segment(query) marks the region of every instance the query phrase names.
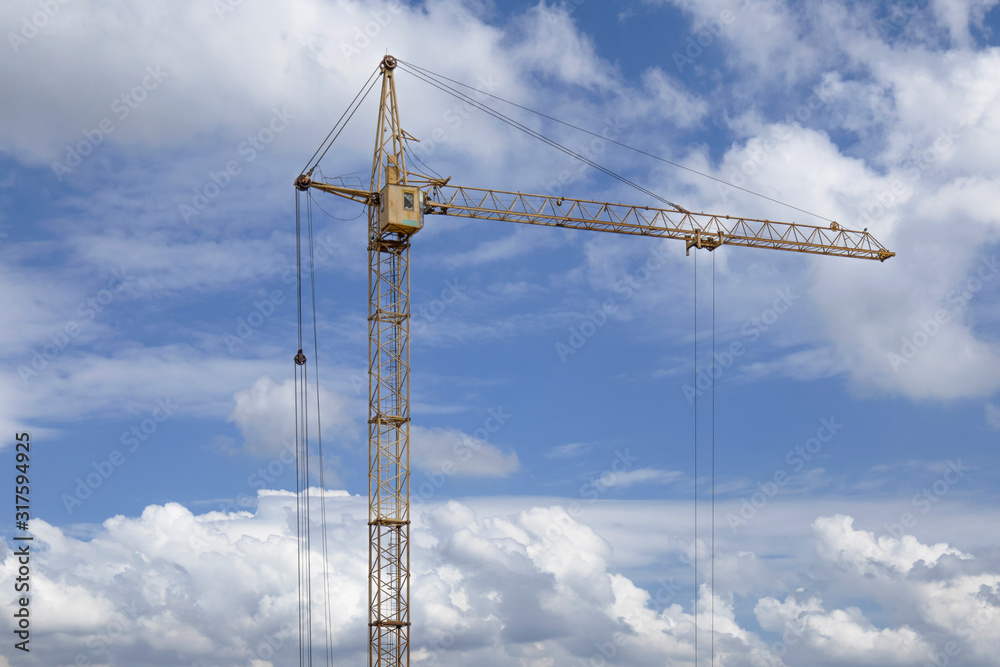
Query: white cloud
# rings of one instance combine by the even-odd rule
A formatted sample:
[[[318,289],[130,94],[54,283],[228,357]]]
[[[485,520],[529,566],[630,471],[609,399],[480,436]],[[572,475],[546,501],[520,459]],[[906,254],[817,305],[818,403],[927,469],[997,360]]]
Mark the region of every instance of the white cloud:
[[[474,248],[465,252],[450,255],[443,260],[448,268],[458,268],[472,266],[479,266],[492,262],[512,260],[525,254],[566,245],[569,241],[565,235],[557,235],[549,233],[538,233],[542,230],[530,229],[518,225],[507,235],[499,239],[481,242]]]
[[[23,382],[14,366],[0,376],[0,396],[6,397],[0,408],[0,421],[7,421],[15,431],[29,428],[34,436],[61,431],[68,422],[89,416],[114,417],[139,423],[158,409],[159,421],[163,421],[162,403],[167,406],[171,418],[177,415],[223,418],[231,412],[234,387],[246,386],[260,376],[262,370],[277,374],[284,373],[288,365],[276,361],[215,356],[185,345],[176,345],[148,348],[133,344],[125,344],[104,356],[69,346],[48,361],[43,369]],[[45,424],[44,431],[35,424]]]
[[[524,69],[541,73],[572,84],[598,88],[613,88],[618,85],[617,74],[608,62],[598,55],[592,40],[578,31],[570,14],[558,6],[551,6],[543,2],[530,9],[516,22],[515,33],[519,39],[512,52],[514,61],[519,61]]]
[[[22,417],[41,417],[58,421],[78,418],[83,415],[139,415],[153,410],[157,400],[171,401],[187,414],[225,416],[230,410],[233,388],[250,383],[264,370],[277,374],[285,371],[287,365],[276,361],[213,356],[185,345],[177,345],[149,348],[134,345],[125,345],[106,356],[70,351],[54,359],[39,375],[23,383],[11,372],[5,377],[11,389],[17,387],[28,400]]]
[[[487,441],[491,435],[484,428],[485,438],[480,434],[469,435],[457,429],[436,427],[430,428],[414,425],[411,429],[411,456],[414,464],[432,475],[464,477],[506,477],[521,468],[517,453],[511,450],[506,451]]]
[[[4,127],[19,126],[21,131],[0,134],[0,146],[23,159],[42,164],[65,158],[65,146],[79,142],[106,117],[115,127],[97,149],[105,155],[116,148],[189,145],[217,132],[228,152],[267,123],[274,108],[287,109],[295,119],[267,154],[310,155],[319,136],[314,128],[327,127],[331,108],[344,108],[386,51],[461,81],[497,81],[505,98],[525,100],[535,94],[523,81],[532,76],[551,76],[584,87],[617,86],[616,72],[595,53],[594,46],[558,8],[535,7],[502,29],[490,24],[491,12],[486,3],[434,0],[417,6],[387,1],[340,0],[299,4],[293,13],[266,7],[239,6],[221,16],[211,7],[184,0],[167,12],[153,3],[138,3],[127,12],[86,0],[64,6],[43,31],[12,56],[19,66],[4,69],[0,81],[19,102],[4,106]],[[413,78],[400,82],[409,130],[442,126],[442,113],[455,103],[447,98],[424,102],[413,94]],[[473,128],[486,127],[460,149],[482,157],[503,154],[504,142],[493,124],[473,117],[448,143]],[[146,78],[148,66],[163,72],[162,79],[125,118],[114,102]],[[370,153],[368,133],[349,133],[340,144],[353,154]],[[165,45],[159,36],[165,32],[188,35],[190,48],[180,52]],[[24,10],[10,4],[1,11],[6,25],[20,25]],[[261,47],[250,54],[238,54],[248,38]],[[52,64],[62,62],[64,77],[46,76]],[[199,170],[199,176],[225,165],[226,159]],[[94,24],[79,19],[100,13],[104,20]],[[39,77],[18,76],[24,70],[39,72]]]
[[[258,457],[276,456],[295,441],[295,388],[293,380],[285,380],[279,384],[266,375],[257,379],[252,387],[237,391],[233,397],[235,404],[228,420],[235,423],[243,437],[243,451]],[[344,395],[329,391],[321,386],[319,394],[323,435],[350,438],[356,436],[357,427],[351,412],[351,403]],[[315,384],[307,387],[311,429],[315,429]],[[315,432],[311,436],[315,442]]]
[[[985,416],[987,425],[993,430],[1000,431],[1000,406],[992,403],[987,403],[985,406]]]
[[[798,664],[812,659],[818,663],[837,665],[910,665],[918,663],[932,653],[932,646],[909,627],[877,629],[855,606],[826,612],[817,597],[800,604],[791,596],[780,602],[773,598],[764,598],[757,603],[754,612],[762,628],[781,635],[783,644],[788,647],[789,657],[794,656]]]
[[[779,1],[744,4],[680,0],[672,3],[691,15],[693,38],[728,56],[731,71],[744,73],[736,98],[772,99],[777,109],[755,108],[728,118],[735,140],[716,165],[696,148],[682,161],[723,179],[836,220],[851,228],[866,228],[898,255],[881,265],[821,258],[802,274],[791,259],[754,258],[743,252],[722,253],[728,274],[743,281],[726,287],[733,305],[747,301],[762,278],[748,271],[765,263],[781,267],[779,275],[810,298],[781,329],[784,340],[768,339],[794,351],[764,362],[757,370],[799,378],[846,376],[859,394],[899,394],[916,400],[988,397],[1000,386],[1000,346],[973,325],[986,319],[993,287],[985,287],[967,300],[955,297],[980,268],[998,238],[997,199],[1000,91],[995,76],[998,54],[992,49],[976,49],[965,37],[995,2],[943,1],[899,15],[909,40],[879,36],[872,8],[844,3],[793,5]],[[684,175],[691,192],[679,199],[690,208],[809,223],[818,222],[793,210]],[[925,342],[920,326],[944,309],[948,321]],[[941,28],[959,37],[962,47],[944,51],[933,34]],[[953,219],[965,220],[968,235],[957,239],[947,229]],[[868,71],[864,74],[845,73],[844,59]],[[673,172],[654,170],[658,182],[674,177]],[[775,79],[784,79],[781,96],[774,98]],[[800,85],[802,93],[786,94],[793,82]],[[915,335],[918,353],[908,354]],[[904,359],[893,366],[891,354]]]
[[[209,515],[197,518],[180,505],[149,506],[140,517],[108,519],[90,541],[79,541],[40,520],[32,523],[38,548],[32,559],[33,604],[56,639],[28,664],[71,664],[81,653],[92,663],[107,657],[108,651],[117,661],[139,666],[176,664],[178,652],[194,658],[228,659],[244,662],[266,637],[287,647],[295,639],[287,620],[294,618],[296,604],[294,567],[286,567],[294,556],[294,522],[290,523],[281,504],[288,499],[277,497],[270,506],[266,501],[252,520],[242,515]],[[363,582],[364,562],[359,558],[345,566],[354,568]],[[342,553],[334,567],[340,568],[350,553]],[[17,561],[11,557],[2,564],[6,571]]]
[[[569,458],[578,456],[589,451],[590,445],[579,442],[574,442],[554,447],[546,453],[546,458]]]
[[[798,38],[803,20],[788,4],[779,0],[765,0],[761,2],[741,3],[728,0],[673,0],[670,4],[676,5],[691,15],[693,20],[693,33],[688,40],[671,50],[681,67],[698,67],[704,50],[721,48],[733,64],[753,71],[755,80],[769,81],[778,77],[787,82],[793,82],[812,69],[821,58],[822,51],[818,46]]]
[[[259,456],[275,455],[290,442],[294,442],[297,415],[295,409],[295,387],[290,379],[279,384],[266,375],[257,380],[251,388],[238,391],[234,396],[235,405],[228,421],[235,423],[243,437],[243,448],[249,453]]]
[[[824,324],[821,330],[804,320],[796,322],[798,337],[784,343],[800,347],[772,368],[793,378],[847,374],[857,392],[899,394],[916,399],[988,397],[1000,386],[1000,346],[973,327],[987,307],[993,288],[992,247],[998,237],[995,194],[1000,171],[994,158],[966,159],[986,146],[1000,146],[1000,130],[989,119],[1000,101],[994,82],[984,83],[979,71],[996,70],[996,54],[986,51],[912,60],[899,54],[872,85],[878,92],[882,116],[856,125],[885,128],[885,142],[861,142],[877,149],[852,156],[820,129],[773,121],[762,123],[756,114],[741,115],[733,125],[749,137],[726,152],[715,173],[719,177],[838,220],[849,228],[866,228],[898,255],[882,264],[819,258],[809,273],[796,277],[793,265],[784,260],[782,276],[811,298],[800,311],[815,307]],[[738,192],[690,180],[705,202],[723,200],[710,208],[728,212],[760,211],[762,217],[810,222],[797,212],[775,207]],[[841,115],[870,110],[867,103],[831,92],[834,106]],[[967,221],[969,236],[959,240],[948,235],[947,224],[957,217]],[[727,262],[738,275],[749,260],[734,252]],[[826,109],[809,113],[811,126]],[[752,287],[736,286],[737,294]]]
[[[413,582],[414,654],[442,665],[489,664],[512,667],[548,657],[554,667],[566,667],[612,652],[621,663],[640,666],[690,662],[694,650],[688,574],[650,584],[647,569],[689,558],[690,540],[670,528],[669,540],[638,530],[651,522],[691,511],[661,503],[598,502],[581,509],[571,501],[540,507],[529,499],[505,498],[428,504],[414,516],[412,542]],[[294,493],[261,491],[256,513],[195,515],[180,505],[149,506],[139,517],[115,516],[82,541],[38,519],[31,525],[36,538],[32,575],[38,617],[46,619],[48,640],[22,662],[26,666],[72,663],[77,655],[140,667],[167,667],[180,659],[244,664],[257,659],[281,665],[295,655],[296,603]],[[991,665],[1000,636],[995,620],[1000,581],[993,558],[940,561],[955,549],[882,543],[884,562],[905,564],[864,574],[841,566],[829,543],[849,552],[862,547],[848,517],[815,520],[816,536],[796,547],[795,526],[806,527],[810,510],[799,503],[767,509],[785,513],[759,540],[719,535],[716,590],[701,586],[697,619],[702,629],[714,623],[720,663],[785,665],[916,664],[947,636],[970,665]],[[330,551],[326,565],[334,600],[332,622],[335,659],[346,664],[362,661],[366,650],[367,504],[364,497],[329,491],[326,496]],[[738,582],[762,629],[793,640],[783,647],[747,628],[747,618],[735,608],[730,586]],[[321,552],[313,532],[313,583],[321,579]],[[0,574],[9,579],[17,560],[9,551],[0,563]],[[875,603],[885,609],[880,626],[861,610]],[[323,615],[322,597],[316,586],[314,619]],[[636,546],[649,550],[643,562],[635,561]],[[624,517],[636,525],[617,533]],[[622,559],[632,561],[631,574],[623,570]],[[10,619],[10,600],[0,606]],[[769,556],[757,559],[748,548]]]
[[[623,488],[643,484],[665,484],[675,482],[683,478],[682,472],[648,468],[642,468],[634,470],[627,470],[620,472],[607,472],[595,481],[594,485],[599,488]]]
[[[689,128],[701,122],[709,114],[709,106],[706,101],[693,95],[674,79],[659,68],[651,68],[644,73],[642,82],[645,89],[641,98],[644,103],[640,105],[646,113],[654,112],[664,120],[683,128]]]
[[[853,528],[853,517],[839,515],[830,517],[820,517],[813,523],[813,530],[817,538],[819,550],[828,558],[846,567],[856,568],[859,573],[878,572],[881,566],[903,574],[909,573],[918,562],[929,567],[935,565],[942,556],[950,555],[962,558],[972,558],[946,544],[924,545],[912,535],[904,535],[900,538],[885,535],[877,537],[871,531],[858,531]]]
[[[981,28],[983,18],[988,11],[996,5],[996,0],[933,0],[931,4],[934,12],[938,20],[948,31],[953,45],[960,48],[969,48],[973,46],[973,40],[969,29],[974,26]]]
[[[283,257],[275,249],[275,238],[263,240],[236,240],[215,242],[202,240],[191,243],[178,239],[174,233],[148,232],[140,236],[79,236],[71,240],[79,259],[95,266],[115,265],[116,259],[135,282],[135,288],[144,291],[145,295],[183,290],[216,290],[246,283],[252,279],[273,278],[276,290],[281,294],[281,303],[291,310],[294,284],[293,260]],[[291,237],[281,240],[281,246],[292,249]],[[285,282],[277,282],[280,275]]]

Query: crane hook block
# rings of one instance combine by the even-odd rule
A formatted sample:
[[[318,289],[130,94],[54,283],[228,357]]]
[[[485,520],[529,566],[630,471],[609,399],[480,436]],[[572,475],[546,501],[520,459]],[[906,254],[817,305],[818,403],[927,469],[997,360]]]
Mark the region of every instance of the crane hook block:
[[[302,349],[299,349],[294,359],[296,365],[305,365],[307,360],[304,354]]]

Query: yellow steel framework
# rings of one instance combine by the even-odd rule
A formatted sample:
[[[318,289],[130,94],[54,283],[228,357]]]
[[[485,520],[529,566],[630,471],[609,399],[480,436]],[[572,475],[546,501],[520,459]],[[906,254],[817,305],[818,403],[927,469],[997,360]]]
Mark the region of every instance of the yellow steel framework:
[[[382,83],[376,139],[369,191],[312,181],[311,170],[297,177],[295,184],[300,191],[313,188],[366,204],[368,213],[369,299],[369,603],[370,667],[408,666],[410,645],[409,570],[409,368],[409,239],[420,227],[399,231],[401,227],[387,227],[380,218],[380,200],[387,186],[416,186],[422,194],[423,213],[589,230],[683,240],[691,248],[715,249],[723,244],[884,261],[894,255],[866,231],[847,230],[835,222],[826,227],[687,211],[681,208],[655,208],[450,185],[450,179],[432,178],[406,170],[403,147],[409,136],[400,126],[394,77],[395,58],[386,55],[381,64]]]
[[[409,235],[381,231],[374,196],[368,208],[369,304],[369,604],[370,665],[374,667],[409,665],[409,418],[409,248]],[[392,61],[383,62],[381,101],[371,176],[371,192],[378,193],[384,184],[406,183],[403,136],[399,121]]]

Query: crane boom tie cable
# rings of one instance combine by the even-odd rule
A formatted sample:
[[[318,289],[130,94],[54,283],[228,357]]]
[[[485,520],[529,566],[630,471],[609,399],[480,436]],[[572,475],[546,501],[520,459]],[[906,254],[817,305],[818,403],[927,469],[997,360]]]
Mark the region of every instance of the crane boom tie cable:
[[[727,186],[828,222],[834,222],[833,220],[793,205],[710,175],[687,166],[605,136],[574,124],[559,119],[544,113],[519,104],[488,92],[449,78],[408,62],[399,60],[399,65],[405,65],[411,73],[420,72],[447,81],[474,91],[479,94],[492,98],[541,117],[619,146],[626,149]]]
[[[684,208],[666,199],[652,191],[571,149],[478,101],[473,98],[450,87],[410,69],[411,74],[416,78],[456,98],[521,131],[623,183],[679,211],[686,212]]]
[[[683,208],[621,175],[573,150],[480,102],[443,84],[424,77],[414,72],[410,72],[417,78],[437,88],[519,130],[617,180],[673,208],[683,211]]]

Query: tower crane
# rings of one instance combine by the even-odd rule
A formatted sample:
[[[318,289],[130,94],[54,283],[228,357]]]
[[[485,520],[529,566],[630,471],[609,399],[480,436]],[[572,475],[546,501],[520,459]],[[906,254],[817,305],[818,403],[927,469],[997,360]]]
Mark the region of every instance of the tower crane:
[[[409,255],[412,237],[424,226],[425,215],[434,214],[681,240],[691,249],[713,250],[723,245],[770,249],[883,261],[895,256],[866,231],[847,230],[835,222],[826,227],[733,216],[691,212],[675,205],[660,208],[452,185],[449,178],[431,178],[407,169],[403,145],[412,138],[400,125],[394,74],[398,61],[387,54],[380,63],[381,95],[369,189],[352,188],[313,180],[311,167],[296,178],[294,185],[300,191],[316,189],[366,205],[368,222],[369,436],[368,502],[369,510],[369,667],[393,667],[409,665],[411,617],[409,560],[410,548],[410,434]]]

